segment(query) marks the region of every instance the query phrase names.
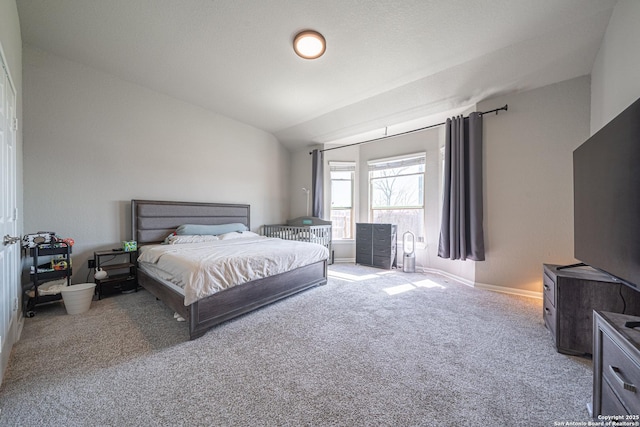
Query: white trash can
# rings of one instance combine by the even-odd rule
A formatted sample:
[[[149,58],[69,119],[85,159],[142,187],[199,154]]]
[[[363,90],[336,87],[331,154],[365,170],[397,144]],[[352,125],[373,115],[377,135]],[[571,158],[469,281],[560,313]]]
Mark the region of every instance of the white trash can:
[[[89,310],[93,297],[96,284],[94,283],[82,283],[63,287],[61,291],[65,307],[68,314],[78,314],[83,313]]]

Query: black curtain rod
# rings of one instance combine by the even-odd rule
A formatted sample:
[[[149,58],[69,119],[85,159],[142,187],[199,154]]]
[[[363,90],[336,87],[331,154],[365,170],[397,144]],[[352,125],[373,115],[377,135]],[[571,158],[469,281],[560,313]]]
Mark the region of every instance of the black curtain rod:
[[[421,131],[428,129],[446,124],[446,121],[441,123],[435,124],[428,126],[392,135],[387,135],[377,138],[360,142],[319,150],[319,152],[323,152],[343,148],[358,145],[369,143],[385,139],[399,136]],[[491,113],[495,112],[497,116],[499,111],[508,111],[508,104],[506,104],[502,107],[491,110],[478,113],[482,116]],[[313,154],[310,151],[309,154]]]

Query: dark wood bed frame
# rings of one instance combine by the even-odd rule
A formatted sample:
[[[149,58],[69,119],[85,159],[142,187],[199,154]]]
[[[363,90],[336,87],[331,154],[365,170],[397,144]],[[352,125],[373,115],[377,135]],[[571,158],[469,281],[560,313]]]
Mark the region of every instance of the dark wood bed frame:
[[[314,286],[327,284],[327,261],[325,260],[284,273],[250,282],[230,288],[198,301],[188,306],[184,306],[184,296],[139,270],[138,275],[139,284],[188,321],[190,339],[198,338],[207,332],[211,327]],[[139,246],[161,242],[181,224],[200,224],[215,225],[229,223],[242,223],[250,227],[250,205],[189,202],[133,200],[131,202],[133,240],[137,241]]]

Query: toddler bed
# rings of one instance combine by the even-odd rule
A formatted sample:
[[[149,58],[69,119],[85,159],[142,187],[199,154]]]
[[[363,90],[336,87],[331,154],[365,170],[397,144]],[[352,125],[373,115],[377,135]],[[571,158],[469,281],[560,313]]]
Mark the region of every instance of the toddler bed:
[[[286,225],[277,224],[269,225],[263,225],[262,230],[263,235],[269,237],[274,237],[289,240],[293,240],[320,244],[326,247],[331,255],[332,253],[332,225],[331,221],[327,221],[316,217],[305,216],[286,221]]]
[[[235,239],[210,242],[194,241],[179,245],[160,245],[164,240],[181,225],[222,226],[228,224],[243,224],[249,229],[250,205],[187,202],[131,200],[133,240],[137,240],[140,253],[138,272],[138,283],[188,321],[190,338],[194,339],[202,335],[213,326],[301,291],[327,282],[327,265],[328,251],[319,246],[308,248],[315,252],[315,260],[297,260],[302,248],[308,245],[295,242],[298,246],[260,249],[259,244],[277,244],[279,240],[249,235],[249,239]],[[205,265],[204,261],[220,256],[224,258],[223,263],[230,264],[230,268],[242,277],[248,278],[242,269],[247,267],[262,276],[239,284],[232,283],[237,277],[229,279],[229,283],[217,279],[218,271],[202,272],[195,292],[179,287],[162,274],[173,267],[161,266],[160,259],[172,260],[174,266],[180,264]],[[247,255],[249,250],[271,254],[278,253],[284,258],[255,261],[255,255]],[[203,246],[218,246],[223,249],[215,254],[205,253]],[[190,273],[183,273],[184,282],[189,282],[194,275]],[[215,292],[211,294],[199,292],[203,288],[212,288]],[[294,267],[288,271],[281,271],[283,263]],[[187,253],[186,258],[175,258],[179,252]],[[238,258],[241,252],[244,258]]]

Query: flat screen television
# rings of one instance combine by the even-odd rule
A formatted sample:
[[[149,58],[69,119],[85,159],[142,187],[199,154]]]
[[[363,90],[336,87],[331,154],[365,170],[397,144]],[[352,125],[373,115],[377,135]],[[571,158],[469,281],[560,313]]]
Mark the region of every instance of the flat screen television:
[[[574,194],[574,257],[582,262],[611,276],[615,279],[640,290],[640,98],[591,137],[573,152]]]

